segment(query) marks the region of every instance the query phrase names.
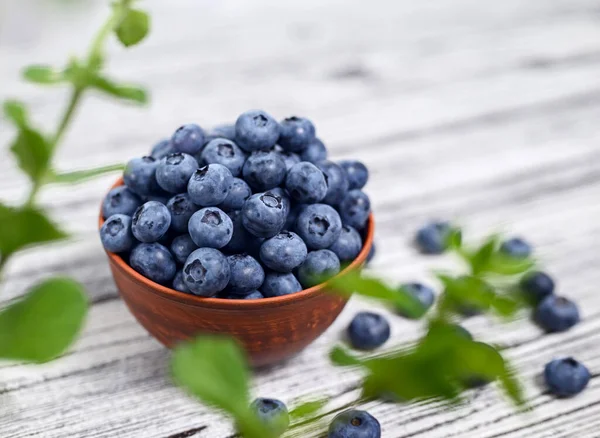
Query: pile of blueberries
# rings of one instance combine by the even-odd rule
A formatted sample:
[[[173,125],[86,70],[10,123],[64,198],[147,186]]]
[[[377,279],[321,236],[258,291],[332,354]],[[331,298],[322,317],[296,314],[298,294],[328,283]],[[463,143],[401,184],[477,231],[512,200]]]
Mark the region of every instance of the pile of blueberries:
[[[369,198],[362,190],[368,179],[368,169],[359,161],[329,162],[326,146],[316,137],[314,124],[306,118],[290,117],[279,122],[262,110],[251,110],[240,115],[234,125],[225,125],[206,132],[194,123],[181,126],[171,137],[156,144],[150,155],[129,161],[123,175],[124,185],[110,190],[103,203],[102,214],[106,220],[100,230],[101,241],[107,251],[121,254],[131,267],[149,279],[182,292],[203,296],[236,299],[253,299],[291,294],[314,285],[315,280],[336,274],[341,264],[353,261],[362,249],[364,234],[371,210]]]

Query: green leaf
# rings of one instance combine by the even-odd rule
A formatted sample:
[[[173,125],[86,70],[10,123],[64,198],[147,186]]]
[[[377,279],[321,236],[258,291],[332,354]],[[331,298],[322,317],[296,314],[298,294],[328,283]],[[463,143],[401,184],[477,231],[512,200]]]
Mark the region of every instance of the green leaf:
[[[89,78],[89,85],[108,94],[125,100],[132,101],[137,103],[144,104],[148,102],[148,97],[147,92],[143,88],[136,86],[117,84],[108,79],[97,76],[93,76]]]
[[[61,355],[71,344],[76,338],[82,327],[87,311],[87,299],[83,287],[72,279],[56,277],[45,281],[32,288],[24,298],[4,309],[0,314],[0,357],[5,359],[20,360],[35,363],[43,363],[51,360]]]
[[[121,171],[125,168],[124,164],[115,164],[89,169],[69,172],[59,173],[52,172],[49,182],[52,183],[62,183],[73,184],[80,183],[100,175],[117,171]]]
[[[67,234],[62,231],[53,224],[45,215],[42,211],[30,207],[14,208],[8,207],[0,204],[0,255],[5,258],[14,252],[28,246],[67,238]]]
[[[462,230],[457,227],[452,227],[446,237],[446,248],[453,250],[459,250],[462,246]]]
[[[48,145],[43,136],[38,132],[26,126],[22,126],[16,138],[11,146],[11,152],[16,156],[18,163],[21,168],[30,178],[34,182],[40,181],[44,176],[48,168],[50,159],[50,153]]]
[[[25,107],[23,103],[18,101],[12,100],[8,100],[3,103],[3,111],[6,117],[12,121],[16,126],[21,127],[27,125],[27,115]]]
[[[47,85],[59,83],[64,81],[64,77],[62,73],[53,69],[52,67],[44,65],[33,65],[25,68],[22,72],[23,78],[30,82]]]
[[[125,17],[117,27],[115,31],[118,38],[125,47],[129,47],[137,44],[143,40],[149,32],[150,24],[150,17],[146,12],[135,9],[129,9],[127,12]]]
[[[498,236],[494,235],[487,239],[477,251],[471,256],[469,260],[471,267],[473,276],[476,275],[486,270],[488,266],[490,260],[494,254],[498,246]]]
[[[503,371],[499,377],[500,382],[507,396],[518,406],[526,407],[526,402],[522,386],[517,378],[515,373],[510,365],[505,362]]]
[[[528,258],[523,259],[511,257],[498,251],[489,259],[485,272],[508,276],[513,275],[517,275],[522,274],[533,268],[535,265],[535,261]]]
[[[333,347],[329,354],[330,359],[334,365],[341,366],[356,366],[362,364],[361,360],[348,353],[346,349],[338,345]]]
[[[493,288],[483,280],[477,277],[471,276],[462,276],[456,278],[446,277],[443,282],[445,287],[444,292],[441,296],[438,302],[438,306],[442,312],[448,311],[461,314],[461,313],[473,311],[485,311],[489,309],[495,298],[495,294]]]
[[[329,398],[321,398],[315,400],[307,401],[300,404],[293,408],[289,413],[290,417],[293,419],[299,419],[308,417],[312,416],[321,410],[329,402]]]

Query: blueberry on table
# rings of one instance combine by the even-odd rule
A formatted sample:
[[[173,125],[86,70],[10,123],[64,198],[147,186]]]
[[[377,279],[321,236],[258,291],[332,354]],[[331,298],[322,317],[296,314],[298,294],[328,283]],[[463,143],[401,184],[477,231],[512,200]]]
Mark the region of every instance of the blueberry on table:
[[[280,154],[274,151],[259,151],[251,154],[246,161],[243,167],[242,172],[244,180],[256,191],[265,191],[279,186],[284,180],[287,171],[285,163]]]
[[[538,303],[548,296],[554,294],[555,285],[554,281],[547,273],[536,271],[527,274],[520,280],[520,288],[526,300],[533,304],[537,304]]]
[[[171,140],[173,147],[176,151],[192,155],[198,154],[202,148],[205,142],[204,140],[205,136],[204,132],[201,127],[196,124],[186,124],[177,129],[172,136]]]
[[[551,393],[561,397],[571,397],[581,392],[588,384],[591,377],[590,373],[586,366],[573,358],[569,357],[554,360],[550,362],[545,366],[544,373],[544,379]]]
[[[230,171],[224,166],[220,164],[210,164],[196,170],[189,180],[187,188],[189,196],[194,203],[204,207],[211,206],[216,206],[222,203],[226,199],[233,181],[233,177]]]
[[[258,193],[251,196],[245,203],[242,209],[242,219],[244,227],[254,236],[267,238],[272,237],[281,231],[286,221],[286,209],[282,197],[274,193],[267,192],[265,193]]]
[[[327,159],[328,153],[326,148],[322,141],[315,137],[306,147],[300,154],[300,160],[305,161],[311,162],[315,164],[319,162]]]
[[[368,180],[369,174],[367,167],[363,163],[359,161],[353,160],[345,160],[339,162],[340,166],[345,170],[349,183],[350,190],[357,189],[362,189],[366,184]]]
[[[362,240],[360,234],[352,227],[344,225],[338,238],[328,249],[332,251],[337,255],[341,262],[353,261],[359,254],[362,248]]]
[[[276,436],[283,434],[287,429],[289,425],[289,414],[286,405],[282,402],[280,400],[268,398],[257,398],[252,403],[250,407],[259,420],[275,433]]]
[[[191,216],[200,208],[195,204],[193,203],[187,193],[182,193],[176,195],[168,200],[166,204],[171,216],[171,229],[178,233],[186,233],[188,230],[188,223]]]
[[[379,347],[385,343],[390,337],[390,327],[386,318],[379,314],[365,311],[356,314],[347,329],[348,338],[353,348],[361,350],[371,350]]]
[[[151,151],[151,156],[157,160],[159,160],[172,153],[177,152],[174,147],[170,139],[163,139],[154,146]]]
[[[142,204],[142,200],[133,192],[124,186],[120,186],[114,188],[109,191],[104,200],[102,206],[102,214],[105,219],[115,214],[122,214],[130,216],[134,213],[137,208]]]
[[[365,193],[359,190],[350,190],[342,200],[338,208],[342,222],[346,225],[352,226],[358,230],[363,230],[365,227],[371,211],[370,199]]]
[[[134,213],[132,220],[132,231],[135,238],[141,242],[147,243],[156,242],[162,238],[168,232],[171,222],[171,216],[168,208],[162,203],[155,201],[148,201],[139,207]]]
[[[549,295],[541,301],[535,310],[534,318],[538,325],[547,332],[560,332],[568,330],[579,322],[580,318],[578,307],[574,302],[566,298],[553,295]]]
[[[157,283],[166,284],[170,282],[174,278],[176,271],[176,264],[169,250],[164,246],[158,243],[141,243],[134,248],[130,255],[130,264],[132,268],[144,276]]]
[[[532,248],[524,239],[517,237],[506,240],[502,243],[500,247],[500,251],[506,255],[515,258],[526,258],[530,256],[532,252]]]
[[[447,241],[450,231],[450,224],[447,222],[432,222],[427,224],[418,230],[415,239],[415,243],[422,253],[427,254],[442,254],[447,248]]]
[[[253,243],[253,241],[256,237],[249,233],[243,225],[242,214],[242,210],[232,210],[227,213],[232,221],[233,228],[232,229],[232,236],[228,244],[222,248],[223,251],[230,254],[235,253],[249,252],[248,249]]]
[[[287,173],[285,180],[285,186],[290,195],[296,202],[303,203],[315,203],[320,201],[326,196],[328,188],[325,176],[321,170],[311,163],[303,161],[292,166]]]
[[[337,211],[329,205],[323,204],[313,204],[305,206],[298,215],[295,231],[304,241],[309,249],[324,249],[329,247],[339,238],[342,228],[342,221]]]
[[[434,302],[435,298],[435,294],[433,289],[421,283],[407,283],[400,286],[402,290],[406,292],[411,295],[418,300],[421,305],[423,309],[423,313],[417,317],[420,317],[424,314],[430,309]],[[402,316],[409,317],[407,314]]]
[[[247,183],[243,180],[239,178],[233,178],[233,181],[229,189],[227,196],[222,203],[217,206],[225,211],[238,210],[242,208],[245,202],[252,194],[251,190]]]
[[[198,163],[195,158],[190,155],[183,153],[177,152],[166,156],[160,160],[156,170],[156,180],[159,186],[164,190],[170,193],[178,193],[185,192],[191,175],[199,168]]]
[[[189,221],[188,227],[190,236],[198,247],[221,248],[225,246],[231,239],[233,232],[233,224],[230,217],[220,209],[216,207],[206,207],[193,214]]]
[[[211,297],[224,290],[229,281],[230,275],[230,270],[228,260],[219,250],[211,248],[199,248],[190,254],[183,268],[184,281],[192,293],[200,296]]]
[[[365,411],[357,410],[348,410],[337,415],[333,420],[329,427],[328,438],[381,438],[381,426],[377,419]]]
[[[223,138],[217,138],[212,140],[205,146],[200,155],[203,163],[205,164],[220,164],[228,168],[233,176],[236,177],[240,175],[246,159],[246,153],[239,148],[233,141]]]
[[[304,150],[315,137],[315,128],[311,121],[305,118],[293,116],[280,121],[281,130],[278,143],[284,150],[291,152],[300,152]]]
[[[130,190],[138,195],[143,196],[152,195],[159,191],[160,188],[156,180],[155,174],[159,161],[152,157],[147,156],[130,160],[127,164],[123,174],[124,183]]]
[[[178,263],[183,264],[185,263],[188,257],[194,250],[198,249],[198,246],[194,243],[189,234],[186,233],[179,236],[175,237],[171,243],[170,248],[171,252]]]
[[[261,290],[265,297],[270,297],[283,296],[302,291],[302,286],[293,273],[284,273],[271,271],[273,272],[267,272]]]
[[[183,272],[184,271],[180,270],[176,272],[176,273],[172,283],[172,286],[175,290],[186,293],[191,293],[189,289],[185,283],[183,279]]]
[[[302,161],[309,161],[307,160],[301,160],[300,156],[298,154],[281,150],[277,150],[277,152],[282,158],[285,164],[288,171],[293,165]]]
[[[235,126],[235,141],[237,145],[247,152],[269,149],[275,145],[280,135],[280,125],[274,118],[264,111],[258,110],[250,110],[240,115],[236,121]]]
[[[329,278],[337,274],[340,270],[340,262],[337,256],[332,251],[325,249],[310,252],[302,265],[298,269],[298,278],[304,287],[310,287],[320,283]]]
[[[258,261],[248,254],[235,254],[227,257],[230,269],[230,276],[227,290],[233,294],[244,295],[256,290],[262,286],[265,276],[264,270]]]
[[[319,169],[323,172],[326,178],[328,190],[326,195],[321,202],[327,204],[334,206],[338,206],[346,196],[349,190],[349,184],[345,171],[337,164],[330,161],[321,161],[316,164]]]
[[[261,292],[257,290],[256,290],[244,295],[240,295],[232,293],[224,293],[220,295],[219,294],[219,298],[227,299],[246,300],[250,300],[261,299],[265,298]]]
[[[134,246],[134,237],[131,231],[131,217],[123,214],[114,214],[105,221],[100,230],[100,236],[102,244],[107,251],[115,253],[120,253],[129,251]]]
[[[303,263],[307,256],[308,250],[303,240],[295,233],[288,231],[282,231],[273,237],[266,240],[262,243],[260,250],[260,258],[265,266],[275,271],[282,272],[290,272]]]

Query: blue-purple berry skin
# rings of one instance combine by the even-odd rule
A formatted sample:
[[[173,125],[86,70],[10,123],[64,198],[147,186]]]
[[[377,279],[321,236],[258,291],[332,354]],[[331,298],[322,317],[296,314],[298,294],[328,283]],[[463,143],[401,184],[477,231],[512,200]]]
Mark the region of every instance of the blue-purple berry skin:
[[[200,152],[204,144],[204,140],[205,134],[201,127],[196,124],[186,124],[178,128],[174,133],[171,139],[173,147],[176,151],[185,153],[190,155],[194,155]]]
[[[161,188],[167,192],[172,193],[180,193],[185,192],[190,178],[194,172],[198,169],[198,164],[195,158],[187,154],[177,152],[166,156],[160,160],[156,170],[156,181]]]
[[[354,160],[344,160],[339,163],[341,167],[345,170],[348,180],[350,190],[358,189],[362,189],[366,184],[369,177],[369,173],[367,168],[362,162]]]
[[[243,179],[238,178],[234,178],[226,198],[218,207],[225,211],[237,210],[241,209],[248,198],[252,195],[252,191],[248,185]]]
[[[227,245],[231,239],[233,232],[233,224],[230,217],[220,209],[216,207],[206,207],[193,214],[188,223],[189,234],[198,247],[221,248]]]
[[[204,207],[220,205],[226,199],[233,181],[233,177],[230,171],[225,166],[218,164],[210,164],[200,168],[191,176],[187,187],[189,196],[194,203]]]
[[[178,233],[186,233],[188,229],[188,223],[191,216],[200,208],[195,204],[193,203],[187,193],[181,193],[170,198],[166,205],[171,215],[171,229]]]
[[[312,204],[304,207],[299,214],[296,222],[295,231],[304,241],[309,249],[324,249],[329,247],[340,237],[342,226],[342,222],[340,216],[337,211],[330,206],[325,204]]]
[[[303,240],[295,233],[288,231],[282,231],[275,236],[264,241],[260,249],[260,259],[267,268],[280,272],[290,272],[303,263],[308,253],[307,248]]]
[[[418,317],[422,316],[425,313],[431,308],[435,300],[435,293],[433,289],[421,283],[406,283],[401,286],[401,289],[411,295],[418,300],[422,307],[423,311],[421,315],[418,315]],[[404,314],[400,312],[403,316],[410,317]]]
[[[135,158],[129,161],[127,164],[123,174],[124,183],[130,190],[138,195],[143,196],[151,195],[157,192],[160,188],[156,180],[156,171],[159,161],[154,158],[149,156],[139,158]]]
[[[538,325],[547,332],[562,332],[568,330],[580,321],[580,316],[578,306],[572,301],[566,298],[553,295],[549,295],[540,302],[534,312],[534,318]]]
[[[315,137],[315,128],[311,121],[305,118],[293,116],[280,121],[281,131],[278,143],[284,150],[291,152],[300,152],[304,150]]]
[[[276,151],[282,158],[285,164],[288,171],[293,165],[302,161],[310,161],[308,160],[302,160],[298,154],[281,150]]]
[[[136,210],[132,218],[132,231],[135,238],[141,242],[146,243],[158,242],[168,231],[171,223],[171,216],[169,210],[165,205],[155,201],[148,201]]]
[[[315,137],[300,154],[301,161],[307,161],[315,164],[320,162],[326,160],[328,155],[327,150],[325,146],[322,141]]]
[[[381,426],[377,419],[365,411],[357,410],[349,410],[337,415],[333,420],[329,427],[327,438],[381,438]]]
[[[567,358],[556,359],[546,364],[544,371],[544,380],[551,393],[559,397],[565,398],[575,396],[584,390],[587,386],[591,378],[591,374],[586,366],[572,357],[565,357]]]
[[[281,231],[286,221],[286,211],[284,203],[281,197],[272,193],[267,192],[265,193],[258,193],[251,196],[245,203],[242,210],[242,220],[245,228],[254,236],[266,238],[272,237]]]
[[[247,157],[246,153],[232,141],[224,138],[216,138],[208,143],[201,152],[201,158],[204,165],[211,164],[221,164],[228,168],[233,176],[236,177],[240,175]]]
[[[540,302],[548,296],[554,294],[555,285],[554,280],[546,273],[540,271],[536,271],[527,274],[520,280],[520,289],[525,299],[532,304],[536,304]]]
[[[223,251],[229,254],[248,252],[248,248],[253,244],[255,237],[247,231],[243,224],[242,215],[242,210],[231,210],[233,211],[226,212],[232,221],[232,237],[226,246],[222,248]]]
[[[363,192],[359,190],[350,190],[342,200],[338,208],[342,222],[346,225],[351,226],[358,230],[363,230],[367,223],[371,210],[370,198]]]
[[[264,271],[260,263],[254,258],[247,254],[235,254],[227,257],[230,268],[230,277],[228,287],[228,291],[234,294],[243,295],[259,289],[262,285],[264,281],[265,275]]]
[[[289,425],[289,414],[286,405],[279,400],[270,398],[257,398],[252,403],[250,407],[251,410],[262,423],[273,432],[275,436],[280,436],[286,431]]]
[[[110,252],[117,253],[122,253],[131,250],[135,242],[134,237],[131,231],[131,217],[123,214],[114,214],[105,221],[100,230],[101,241],[105,249]]]
[[[251,152],[269,149],[275,145],[280,135],[280,125],[274,118],[267,113],[261,110],[250,110],[240,115],[236,121],[235,126],[235,141],[237,145],[247,152]]]
[[[151,280],[161,284],[169,284],[175,276],[176,270],[176,264],[169,250],[164,246],[158,243],[141,243],[133,248],[130,255],[130,264],[133,269]]]
[[[287,173],[285,180],[285,186],[290,195],[296,202],[312,204],[321,201],[327,193],[328,188],[325,176],[322,171],[313,164],[308,162],[301,162],[292,166]]]
[[[270,271],[266,273],[261,290],[265,297],[274,297],[288,295],[302,291],[302,286],[296,277],[293,273],[285,273]]]
[[[224,124],[216,126],[210,130],[208,135],[204,137],[207,144],[210,140],[217,138],[223,138],[234,141],[235,139],[235,124]],[[211,138],[207,141],[207,137]]]
[[[345,172],[338,164],[330,161],[321,161],[315,165],[322,171],[326,178],[327,184],[327,192],[325,197],[323,198],[322,203],[328,204],[336,207],[344,200],[349,190],[348,180]]]
[[[175,290],[186,293],[191,293],[189,289],[184,281],[183,276],[183,272],[184,271],[180,270],[176,272],[176,273],[172,283],[172,286]]]
[[[211,297],[224,290],[229,281],[230,273],[229,264],[226,257],[218,250],[213,248],[199,248],[190,254],[183,268],[184,281],[192,293],[199,296]]]
[[[170,139],[163,139],[154,146],[151,151],[151,156],[157,160],[161,159],[172,153],[178,152],[174,148]]]
[[[324,281],[337,274],[340,270],[340,262],[337,256],[332,251],[325,249],[310,252],[302,265],[298,269],[297,273],[300,283],[305,287],[311,287]]]
[[[425,254],[436,255],[441,254],[446,250],[448,245],[447,240],[449,234],[451,230],[449,223],[444,221],[434,221],[425,225],[419,229],[415,237],[415,242],[420,251]]]
[[[344,225],[338,238],[328,249],[332,251],[337,255],[341,262],[346,262],[353,261],[358,255],[362,249],[362,239],[359,233],[354,228]]]
[[[287,169],[284,161],[280,154],[274,151],[259,151],[251,154],[246,161],[242,169],[243,179],[256,191],[265,191],[278,186],[285,180]]]
[[[105,219],[115,214],[122,214],[132,216],[135,211],[142,203],[142,199],[125,186],[119,186],[110,190],[104,199],[102,206],[102,214]]]
[[[356,314],[347,329],[348,338],[353,348],[361,350],[372,350],[381,346],[389,339],[391,331],[390,326],[386,318],[381,315],[376,313],[363,311]]]
[[[240,295],[232,293],[226,293],[228,292],[223,293],[218,297],[221,298],[225,299],[246,300],[252,300],[261,299],[265,298],[263,294],[260,291],[256,290],[255,291],[251,291],[250,293],[244,295]]]
[[[531,245],[523,239],[518,237],[517,237],[506,240],[502,243],[500,247],[500,251],[509,257],[522,259],[527,258],[531,255],[532,251]]]
[[[181,264],[185,263],[189,255],[199,247],[194,243],[189,234],[186,233],[181,235],[174,238],[170,245],[170,249],[176,261]]]

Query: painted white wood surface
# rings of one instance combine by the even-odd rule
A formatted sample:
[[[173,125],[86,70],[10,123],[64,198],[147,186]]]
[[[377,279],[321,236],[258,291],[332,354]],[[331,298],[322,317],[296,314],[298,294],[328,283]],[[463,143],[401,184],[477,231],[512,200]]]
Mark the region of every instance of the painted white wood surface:
[[[96,97],[88,98],[58,157],[59,167],[69,169],[117,162],[141,154],[185,120],[208,126],[231,119],[246,108],[261,107],[280,117],[295,113],[311,116],[334,158],[357,157],[369,165],[373,175],[368,187],[377,219],[378,255],[371,269],[392,281],[431,280],[430,268],[454,266],[450,259],[420,257],[409,244],[416,227],[430,217],[453,218],[465,225],[469,239],[497,229],[521,235],[534,243],[541,261],[558,280],[560,293],[578,300],[584,321],[566,334],[545,336],[524,316],[506,324],[480,317],[468,320],[464,325],[484,340],[504,344],[524,380],[533,412],[519,415],[493,388],[472,392],[464,406],[451,409],[432,404],[401,405],[371,404],[367,408],[382,421],[383,437],[596,437],[600,435],[600,384],[595,377],[586,391],[572,400],[555,400],[535,380],[546,362],[556,356],[572,354],[587,364],[596,377],[600,368],[600,89],[600,9],[594,0],[531,0],[341,1],[147,0],[153,15],[153,33],[144,45],[127,51],[111,44],[110,71],[116,77],[143,82],[153,91],[152,107],[142,109],[117,105]],[[93,304],[85,332],[73,350],[59,361],[40,367],[0,364],[0,437],[226,438],[234,433],[228,421],[186,397],[168,381],[168,352],[144,332],[119,300],[95,232],[98,204],[112,179],[108,177],[79,186],[46,189],[40,198],[54,217],[78,236],[73,241],[25,252],[10,263],[0,296],[4,301],[20,295],[29,285],[52,274],[66,273],[86,284]],[[64,101],[64,90],[41,90],[18,81],[18,68],[31,62],[61,63],[68,53],[81,51],[106,12],[102,1],[87,1],[72,9],[58,10],[44,1],[0,2],[0,97],[21,96],[33,107],[36,120],[49,127]],[[299,395],[326,394],[333,397],[332,410],[356,395],[357,374],[329,366],[325,354],[354,313],[368,304],[354,299],[331,329],[297,358],[256,375],[256,394],[274,396],[289,402]],[[5,151],[0,164],[0,199],[17,201],[27,188]],[[418,323],[393,318],[393,345],[415,340],[422,329]],[[0,120],[0,144],[6,144],[13,132]],[[317,436],[309,430],[298,436]]]

